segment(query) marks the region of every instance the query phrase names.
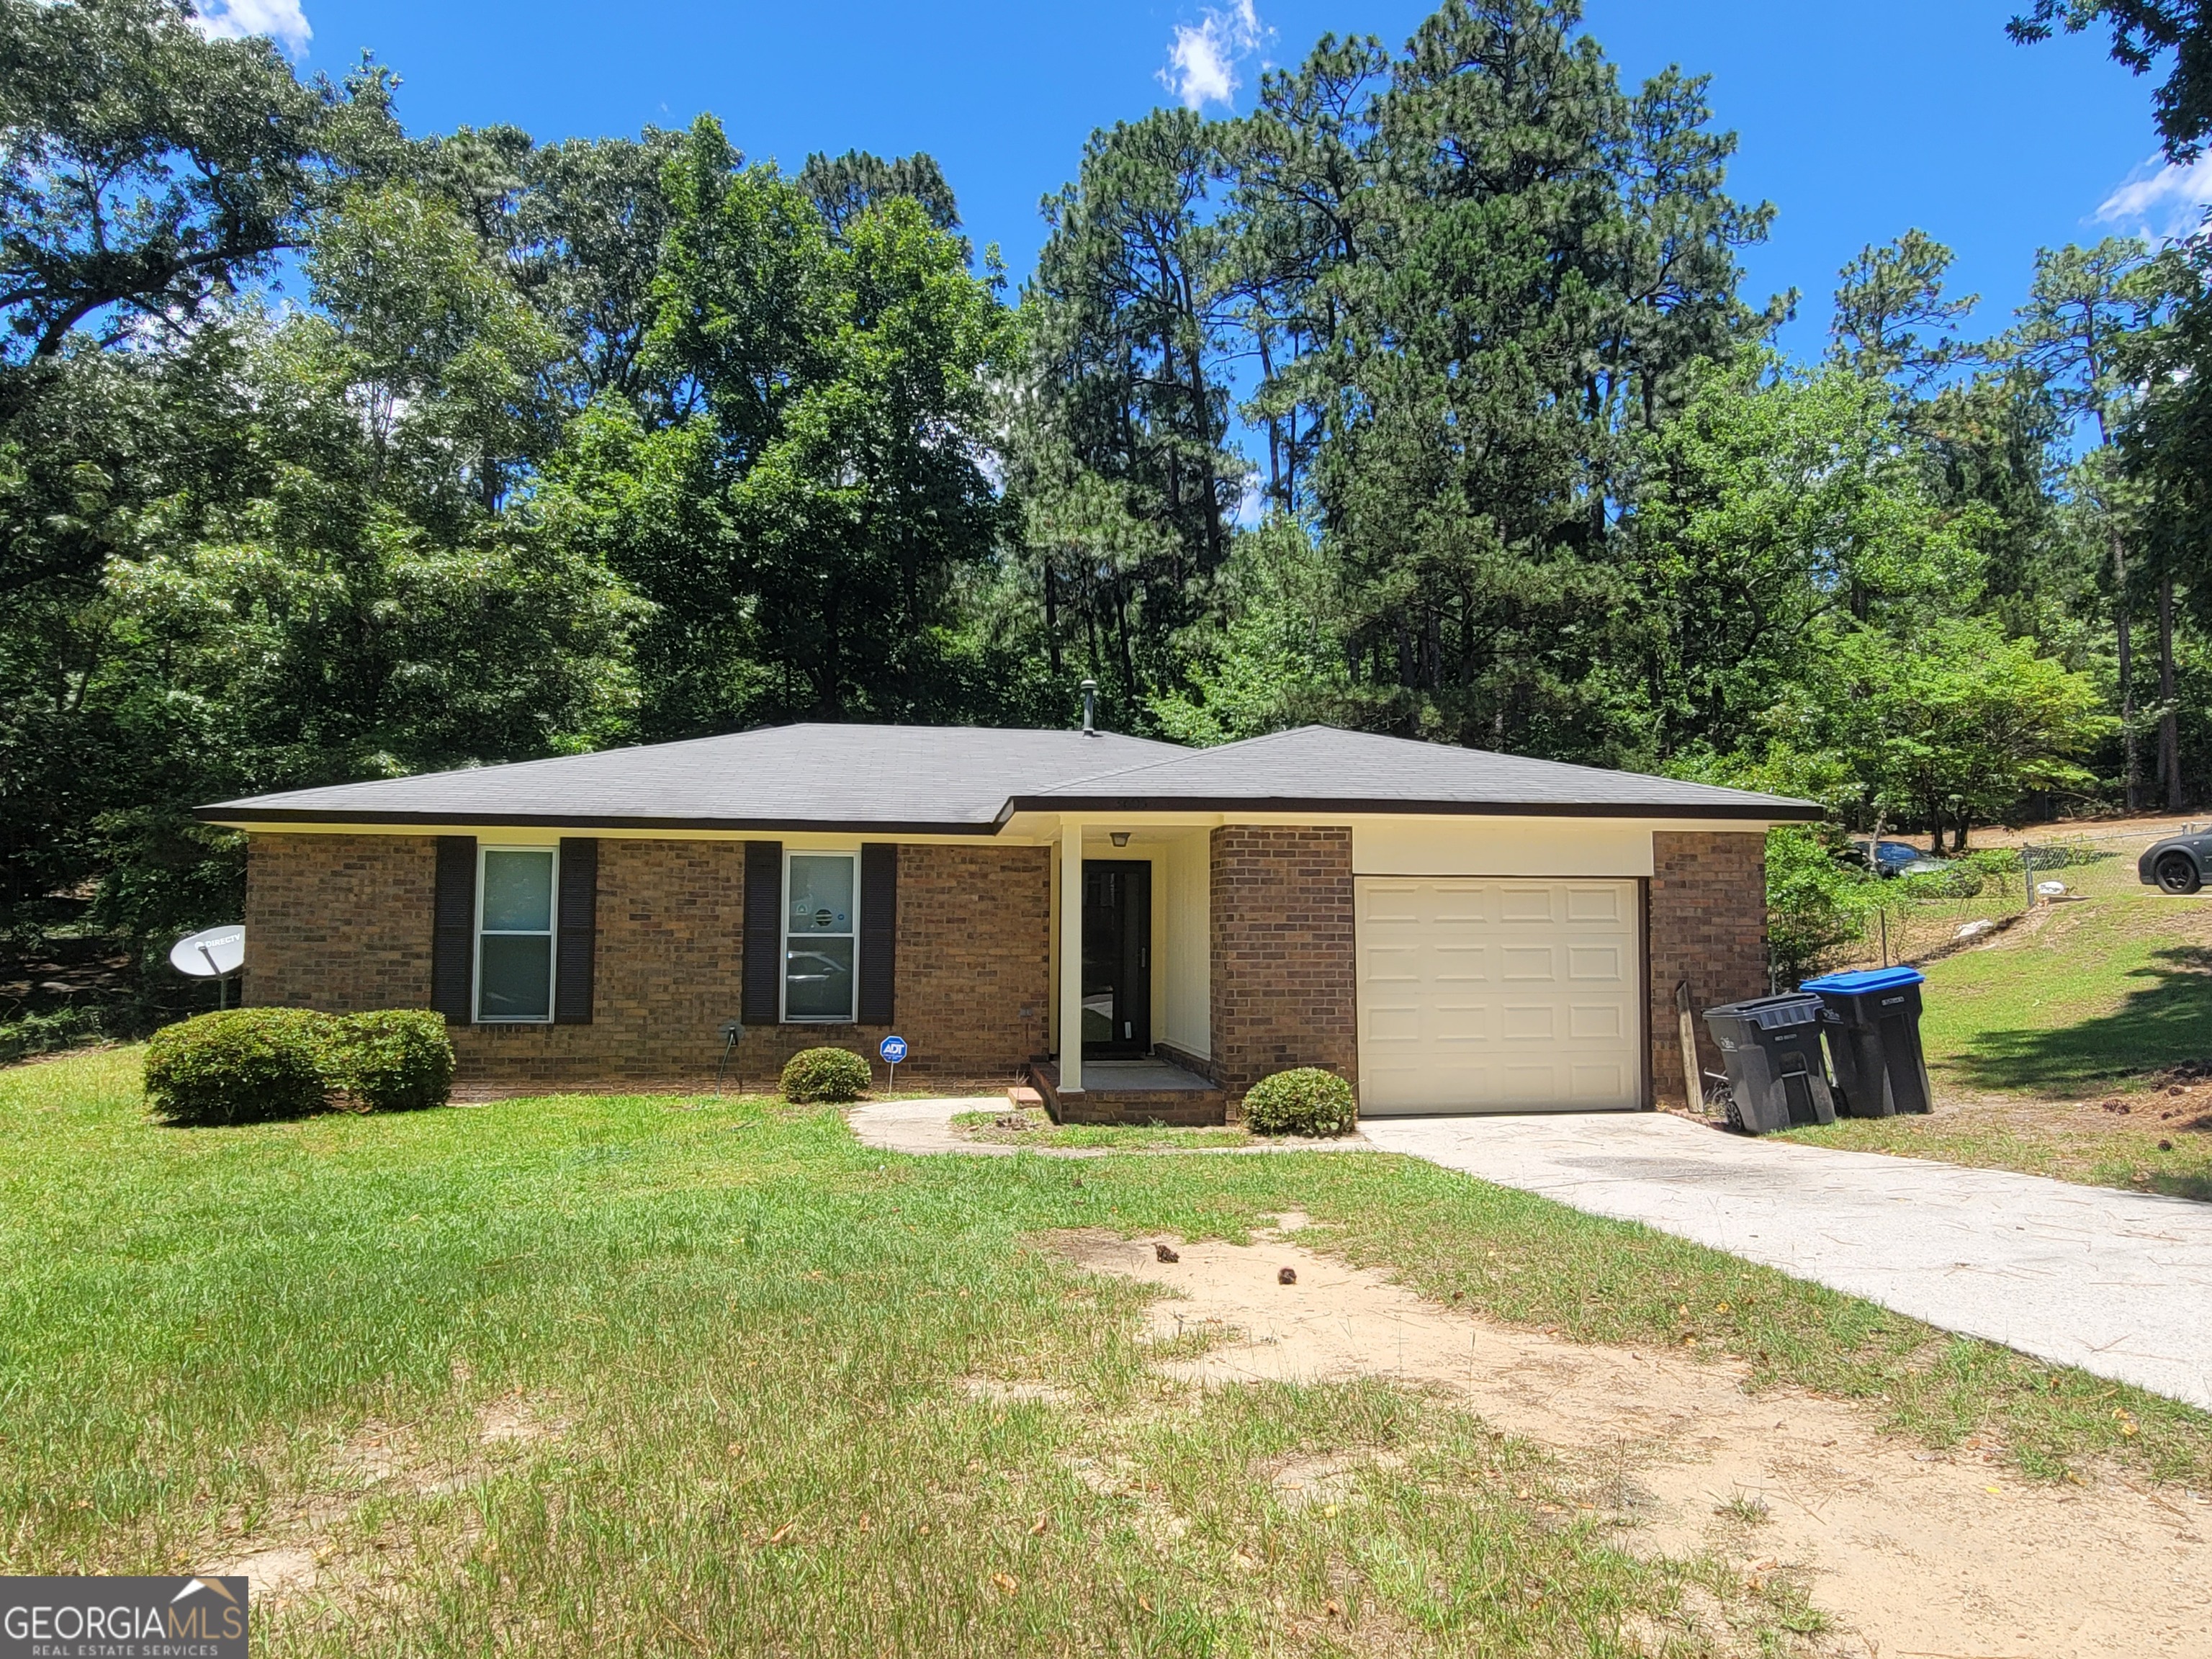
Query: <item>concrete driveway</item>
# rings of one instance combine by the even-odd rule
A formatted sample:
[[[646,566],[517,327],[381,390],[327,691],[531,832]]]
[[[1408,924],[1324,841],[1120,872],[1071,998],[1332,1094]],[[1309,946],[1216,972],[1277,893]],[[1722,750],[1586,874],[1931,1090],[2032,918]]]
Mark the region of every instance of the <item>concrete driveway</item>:
[[[1761,1140],[1720,1132],[1668,1114],[1363,1120],[1361,1129],[1373,1144],[1601,1215],[1636,1221],[1869,1300],[1930,1323],[2212,1409],[2212,1205],[1937,1163]]]

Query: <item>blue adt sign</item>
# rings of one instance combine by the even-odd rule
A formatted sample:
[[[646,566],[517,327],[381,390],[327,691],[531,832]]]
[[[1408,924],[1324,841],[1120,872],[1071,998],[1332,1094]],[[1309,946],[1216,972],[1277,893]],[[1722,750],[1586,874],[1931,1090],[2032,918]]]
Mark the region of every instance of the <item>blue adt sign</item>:
[[[904,1061],[908,1053],[908,1045],[903,1037],[892,1034],[883,1039],[879,1046],[879,1055],[887,1063],[894,1066]]]

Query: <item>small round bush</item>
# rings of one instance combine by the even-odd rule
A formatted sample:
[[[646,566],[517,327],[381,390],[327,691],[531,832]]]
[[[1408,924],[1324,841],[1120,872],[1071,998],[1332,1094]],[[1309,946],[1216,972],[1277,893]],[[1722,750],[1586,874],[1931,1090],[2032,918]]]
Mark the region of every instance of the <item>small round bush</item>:
[[[330,1015],[302,1008],[259,1007],[211,1012],[168,1026],[155,1033],[149,1044],[144,1062],[145,1090],[154,1115],[172,1125],[195,1127],[246,1123],[301,1116],[325,1109],[331,1088],[331,1046],[338,1021]]]
[[[781,1089],[784,1097],[793,1103],[848,1103],[859,1099],[872,1080],[869,1065],[862,1057],[849,1051],[832,1047],[820,1047],[799,1052],[788,1061],[781,1073]]]
[[[455,1070],[455,1056],[441,1013],[416,1010],[389,1010],[347,1016],[337,1022],[331,1063],[332,1077],[355,1109],[368,1113],[422,1109],[447,1103]]]
[[[1266,1135],[1336,1136],[1348,1133],[1358,1121],[1354,1091],[1346,1080],[1330,1072],[1317,1067],[1302,1067],[1275,1073],[1258,1081],[1244,1096],[1242,1108],[1245,1124],[1253,1133]]]

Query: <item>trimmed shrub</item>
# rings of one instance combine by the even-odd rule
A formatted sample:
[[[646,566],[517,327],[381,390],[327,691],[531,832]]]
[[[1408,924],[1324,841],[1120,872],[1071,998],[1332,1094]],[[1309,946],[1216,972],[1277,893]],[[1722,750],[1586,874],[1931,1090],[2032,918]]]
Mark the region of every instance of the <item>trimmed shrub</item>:
[[[144,1060],[145,1089],[150,1109],[158,1119],[175,1126],[201,1126],[247,1123],[301,1116],[325,1109],[331,1088],[331,1047],[338,1022],[331,1016],[306,1009],[255,1006],[208,1013],[164,1028],[153,1035]]]
[[[830,1046],[802,1050],[789,1060],[781,1073],[781,1089],[784,1098],[794,1103],[848,1103],[859,1099],[872,1083],[872,1073],[866,1060],[849,1051]]]
[[[331,1081],[346,1093],[347,1103],[363,1113],[417,1110],[446,1104],[455,1071],[455,1057],[442,1014],[428,1011],[395,1010],[366,1012],[338,1019],[328,1064]]]
[[[1242,1108],[1245,1124],[1253,1133],[1266,1135],[1336,1136],[1348,1133],[1357,1121],[1356,1099],[1351,1084],[1333,1073],[1316,1067],[1301,1067],[1273,1074],[1255,1084],[1243,1097]]]

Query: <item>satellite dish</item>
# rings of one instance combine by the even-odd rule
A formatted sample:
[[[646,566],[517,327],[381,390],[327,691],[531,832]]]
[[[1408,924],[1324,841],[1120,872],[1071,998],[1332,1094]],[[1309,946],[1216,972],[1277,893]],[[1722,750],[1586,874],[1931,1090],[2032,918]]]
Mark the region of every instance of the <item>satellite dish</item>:
[[[172,966],[185,975],[204,979],[221,979],[236,973],[243,967],[246,933],[242,924],[228,924],[198,932],[177,941],[168,955]]]

